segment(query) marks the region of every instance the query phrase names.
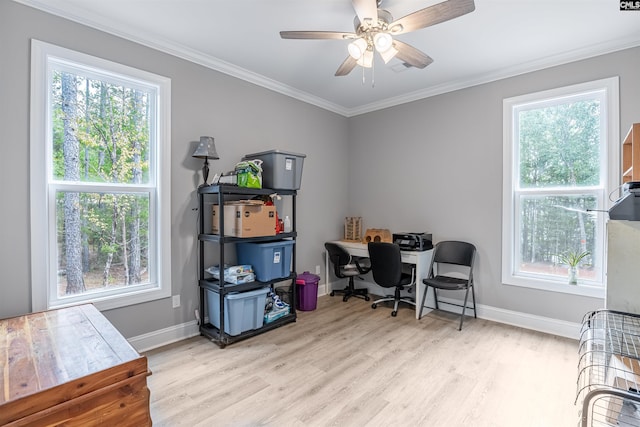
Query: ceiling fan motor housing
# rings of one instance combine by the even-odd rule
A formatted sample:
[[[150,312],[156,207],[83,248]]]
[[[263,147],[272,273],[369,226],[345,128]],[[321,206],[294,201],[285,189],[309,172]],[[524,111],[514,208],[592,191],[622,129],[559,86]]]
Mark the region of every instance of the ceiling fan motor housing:
[[[361,35],[368,32],[375,31],[385,31],[388,29],[388,25],[393,22],[393,18],[390,12],[382,9],[377,9],[378,18],[376,22],[366,19],[364,23],[361,23],[357,15],[354,18],[354,26],[356,34]]]

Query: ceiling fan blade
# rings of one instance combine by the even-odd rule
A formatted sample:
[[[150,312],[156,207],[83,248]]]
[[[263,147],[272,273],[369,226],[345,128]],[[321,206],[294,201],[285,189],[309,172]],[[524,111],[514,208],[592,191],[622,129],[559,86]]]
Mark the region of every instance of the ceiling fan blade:
[[[377,0],[352,0],[352,4],[360,23],[364,23],[366,19],[376,22],[378,18],[377,5]]]
[[[471,12],[475,10],[474,0],[448,0],[423,9],[416,11],[397,20],[388,25],[392,34],[400,34],[410,32],[440,23],[463,15]]]
[[[349,55],[336,71],[335,76],[344,76],[349,74],[355,67],[357,63],[357,60],[350,56]]]
[[[414,67],[422,69],[424,68],[433,62],[433,59],[424,53],[417,49],[405,43],[398,40],[394,40],[393,44],[395,48],[398,52],[395,57],[404,62]]]
[[[353,39],[358,37],[355,33],[336,32],[326,31],[281,31],[280,34],[281,38],[286,39]]]

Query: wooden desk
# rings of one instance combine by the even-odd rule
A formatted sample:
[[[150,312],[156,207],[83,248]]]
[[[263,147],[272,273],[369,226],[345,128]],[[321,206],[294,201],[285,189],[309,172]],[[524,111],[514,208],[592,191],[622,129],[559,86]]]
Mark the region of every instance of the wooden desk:
[[[433,250],[425,251],[401,251],[401,259],[403,263],[414,265],[416,274],[416,315],[416,319],[419,319],[420,308],[419,306],[425,287],[421,280],[427,276],[433,254]],[[367,245],[362,243],[342,241],[335,241],[331,243],[338,244],[346,249],[352,256],[365,257],[369,257]],[[330,263],[328,253],[325,258],[325,276],[327,284],[327,292],[330,292],[329,285]],[[429,305],[433,306],[434,301],[430,301],[429,295],[426,302],[425,300],[425,305]],[[423,314],[427,313],[432,310],[425,307]]]
[[[79,426],[150,426],[149,393],[145,380],[149,374],[146,357],[139,355],[99,311],[92,304],[88,304],[0,320],[0,383],[4,387],[0,394],[0,426],[49,426],[54,425]]]

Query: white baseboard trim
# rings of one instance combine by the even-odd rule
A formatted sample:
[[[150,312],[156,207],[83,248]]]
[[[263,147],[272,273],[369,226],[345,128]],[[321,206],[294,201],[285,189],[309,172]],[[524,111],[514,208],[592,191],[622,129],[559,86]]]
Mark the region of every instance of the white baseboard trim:
[[[483,305],[477,303],[478,317],[483,319],[506,324],[578,340],[581,324],[519,312]],[[198,323],[195,320],[130,338],[127,341],[140,353],[195,336],[200,335]],[[318,286],[318,296],[326,295],[330,292],[331,286],[325,283]],[[461,304],[462,301],[439,297],[439,301]],[[460,313],[461,308],[454,306],[447,306],[446,309],[450,311]]]
[[[321,296],[326,295],[329,293],[328,288],[326,283],[324,284],[319,284],[318,287],[318,296]]]
[[[540,316],[493,307],[485,305],[477,304],[478,311],[477,316],[483,319],[506,324],[573,339],[579,339],[581,324]],[[381,289],[376,285],[364,280],[359,287],[366,287],[371,291],[376,288]],[[440,297],[438,301],[458,304],[462,304],[463,300],[458,300]],[[446,310],[457,313],[461,313],[461,307],[446,305]],[[324,284],[324,293],[319,293],[320,296],[329,292],[334,283]],[[466,313],[473,313],[471,310]]]
[[[489,306],[477,305],[478,311],[478,317],[488,320],[516,326],[541,332],[578,340],[580,335],[581,324],[525,313],[512,311]]]
[[[130,338],[127,341],[140,353],[192,337],[200,334],[198,323],[194,320],[192,321],[173,326]]]
[[[487,320],[533,330],[544,333],[551,334],[573,339],[579,339],[581,325],[577,323],[519,312],[494,307],[480,304],[476,304],[477,310],[477,317]],[[463,300],[439,297],[438,299],[440,303],[449,303],[462,305]],[[445,305],[443,308],[450,312],[461,313],[462,308],[454,305]],[[466,309],[466,314],[473,316],[473,310]],[[472,306],[471,302],[468,302],[468,307]]]
[[[534,314],[523,313],[518,311],[506,310],[503,308],[492,307],[487,305],[477,304],[479,318],[518,327],[546,333],[576,340],[580,338],[580,323],[567,322],[566,320],[553,319],[549,317],[538,316]],[[463,308],[445,304],[444,308],[455,313],[460,313]],[[444,302],[448,302],[461,305],[462,301],[449,298],[444,298],[440,297],[437,301]],[[466,309],[467,315],[473,315],[473,310]]]

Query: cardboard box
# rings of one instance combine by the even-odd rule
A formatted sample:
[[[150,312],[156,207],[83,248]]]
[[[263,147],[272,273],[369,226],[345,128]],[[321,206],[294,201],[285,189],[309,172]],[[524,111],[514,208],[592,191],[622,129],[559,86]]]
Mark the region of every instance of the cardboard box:
[[[224,233],[225,236],[234,236],[234,230],[236,227],[236,206],[227,204],[224,208],[224,220],[225,224]],[[212,234],[220,234],[219,223],[219,205],[213,205],[212,220]]]
[[[229,203],[224,205],[225,225],[224,233],[226,236],[247,237],[272,236],[276,234],[276,210],[275,206],[268,206],[259,201],[239,201]],[[219,225],[219,206],[214,204],[212,219],[212,232],[215,234],[220,234]]]

